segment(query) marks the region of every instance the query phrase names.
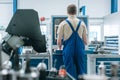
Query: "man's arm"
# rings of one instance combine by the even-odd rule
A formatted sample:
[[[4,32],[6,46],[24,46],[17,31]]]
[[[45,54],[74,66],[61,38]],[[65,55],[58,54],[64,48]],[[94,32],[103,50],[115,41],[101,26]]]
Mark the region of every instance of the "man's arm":
[[[62,46],[61,42],[61,38],[59,37],[58,36],[57,41],[58,49],[61,50],[61,46]]]
[[[83,22],[82,26],[84,26],[84,29],[82,37],[85,45],[87,45],[87,41],[88,43],[87,38],[87,29],[85,23]]]
[[[87,34],[85,33],[83,33],[83,40],[85,45],[87,45]]]
[[[58,49],[61,50],[62,46],[62,40],[64,31],[63,33],[63,31],[64,21],[63,21],[59,24],[57,32],[57,41]]]

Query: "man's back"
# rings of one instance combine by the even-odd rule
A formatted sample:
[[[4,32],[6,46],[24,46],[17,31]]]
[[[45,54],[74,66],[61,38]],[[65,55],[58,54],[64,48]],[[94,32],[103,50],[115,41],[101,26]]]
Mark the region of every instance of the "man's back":
[[[61,35],[59,36],[65,35],[63,36],[64,40],[65,40],[69,38],[71,36],[72,32],[71,28],[69,26],[66,21],[64,21],[59,25],[58,32],[57,33]],[[70,15],[69,14],[68,19],[72,25],[75,31],[76,29],[76,28],[78,24],[79,20],[80,21],[77,17],[76,19],[76,16]],[[79,36],[82,38],[82,35],[84,31],[86,33],[87,32],[86,27],[83,21],[81,22],[81,26],[78,31]]]

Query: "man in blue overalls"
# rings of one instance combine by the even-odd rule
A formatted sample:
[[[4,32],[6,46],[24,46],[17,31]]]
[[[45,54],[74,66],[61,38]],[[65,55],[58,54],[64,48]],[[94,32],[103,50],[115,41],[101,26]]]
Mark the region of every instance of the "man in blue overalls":
[[[87,44],[87,40],[86,35],[87,31],[86,26],[84,22],[79,20],[76,16],[76,11],[77,13],[76,6],[74,4],[70,4],[67,8],[68,18],[60,23],[58,28],[57,35],[58,33],[57,44],[59,49],[61,49],[62,41],[63,38],[63,61],[65,65],[65,67],[68,73],[73,76],[73,77],[77,79],[78,77],[78,75],[82,75],[86,73],[85,64],[85,44]]]

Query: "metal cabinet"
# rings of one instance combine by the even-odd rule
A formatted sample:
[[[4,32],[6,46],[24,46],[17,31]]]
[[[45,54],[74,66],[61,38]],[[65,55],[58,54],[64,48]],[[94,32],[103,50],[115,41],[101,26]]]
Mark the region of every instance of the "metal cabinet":
[[[105,36],[105,46],[104,50],[109,51],[113,54],[118,54],[119,52],[119,37],[117,36]]]

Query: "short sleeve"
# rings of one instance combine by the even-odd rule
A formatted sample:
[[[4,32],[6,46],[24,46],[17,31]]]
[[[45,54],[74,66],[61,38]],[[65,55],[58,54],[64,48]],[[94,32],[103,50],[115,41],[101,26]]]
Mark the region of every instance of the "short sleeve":
[[[63,35],[64,30],[63,32],[63,30],[64,22],[61,22],[58,26],[58,28],[57,33],[58,37],[62,39]]]
[[[83,27],[83,34],[87,34],[87,29],[86,25],[82,20],[81,24]]]

